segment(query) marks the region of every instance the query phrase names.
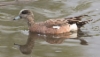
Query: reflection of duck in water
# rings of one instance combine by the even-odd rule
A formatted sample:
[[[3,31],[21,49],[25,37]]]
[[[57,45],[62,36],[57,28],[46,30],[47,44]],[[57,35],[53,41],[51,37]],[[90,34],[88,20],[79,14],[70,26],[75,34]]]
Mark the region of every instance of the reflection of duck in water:
[[[69,34],[71,33],[67,34],[69,33],[65,34],[62,34],[50,36],[46,38],[45,37],[46,42],[50,43],[51,44],[61,44],[64,40],[68,39],[72,39],[79,40],[81,45],[87,45],[88,44],[87,41],[86,41],[83,39],[79,38],[79,37],[83,36],[76,33],[78,32],[75,33]],[[79,34],[80,32],[78,30]],[[82,33],[82,32],[81,31],[81,33]],[[84,34],[84,33],[83,32],[83,34]]]
[[[45,41],[51,44],[61,44],[65,39],[76,38],[77,38],[77,32],[75,33],[68,33],[55,35],[47,35],[47,38],[45,38]]]
[[[59,34],[68,32],[72,31],[76,31],[82,27],[83,26],[91,20],[84,21],[81,21],[81,17],[85,16],[89,16],[88,15],[84,15],[75,17],[63,18],[54,19],[50,19],[46,21],[42,22],[37,22],[39,23],[34,22],[34,16],[32,12],[32,11],[25,9],[24,9],[20,11],[19,16],[18,16],[15,18],[13,19],[16,20],[22,18],[27,20],[28,21],[29,29],[31,32],[39,33],[44,34]]]
[[[34,46],[34,42],[36,38],[32,37],[32,34],[29,34],[29,36],[27,40],[27,43],[25,45],[21,45],[17,44],[14,43],[14,45],[18,47],[23,54],[30,54],[31,53]]]
[[[49,37],[48,35],[45,37],[39,36],[36,34],[30,32],[28,38],[27,43],[25,45],[13,44],[18,47],[23,54],[30,54],[31,53],[34,46],[35,40],[39,39],[37,40],[41,39],[44,40],[49,43],[52,44],[60,44],[66,39],[67,39],[74,38],[72,37],[70,35],[68,36],[67,34],[68,38],[61,38],[57,38],[57,34],[56,37],[52,37],[51,34]],[[87,42],[83,39],[78,39],[79,40],[81,41],[81,44],[87,44]],[[77,37],[78,36],[74,37],[77,39]],[[65,37],[65,35],[63,36]],[[54,35],[53,34],[53,36],[54,36]]]

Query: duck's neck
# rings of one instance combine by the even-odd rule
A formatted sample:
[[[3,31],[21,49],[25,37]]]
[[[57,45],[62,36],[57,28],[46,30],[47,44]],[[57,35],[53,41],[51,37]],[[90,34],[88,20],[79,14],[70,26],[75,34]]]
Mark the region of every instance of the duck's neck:
[[[31,54],[32,50],[34,46],[34,39],[30,38],[28,38],[27,43],[24,45],[20,45],[20,51],[24,54]]]
[[[28,24],[30,27],[33,23],[34,25],[34,16],[29,16],[27,17],[28,23]]]
[[[28,38],[27,43],[25,44],[28,48],[33,49],[34,45],[34,39]]]

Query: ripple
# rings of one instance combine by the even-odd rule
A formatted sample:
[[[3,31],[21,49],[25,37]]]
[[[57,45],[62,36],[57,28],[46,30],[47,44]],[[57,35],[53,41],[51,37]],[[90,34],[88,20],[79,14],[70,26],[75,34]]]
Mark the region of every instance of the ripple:
[[[7,46],[0,46],[0,48],[7,48]]]
[[[2,13],[1,11],[0,16],[1,14],[0,19],[0,21],[11,21],[12,17],[12,15],[6,13]]]
[[[51,18],[51,17],[55,18],[53,17],[58,17],[62,15],[65,15],[61,13],[61,10],[52,11],[50,10],[44,9],[33,7],[33,10],[38,13],[42,14],[47,17]]]
[[[67,0],[54,0],[50,1],[44,0],[43,1],[39,0],[36,2],[35,2],[30,6],[29,4],[25,5],[26,4],[14,5],[5,6],[0,7],[0,23],[1,41],[0,43],[4,43],[4,41],[7,41],[7,44],[9,42],[13,44],[15,42],[22,43],[26,42],[27,35],[29,35],[28,30],[23,30],[24,26],[19,24],[19,21],[14,22],[12,21],[11,21],[15,14],[16,15],[17,15],[19,10],[24,8],[28,9],[32,9],[35,13],[34,14],[36,15],[36,19],[42,20],[43,22],[43,19],[47,20],[44,16],[48,18],[56,18],[61,17],[59,18],[66,17],[71,17],[75,16],[82,15],[86,14],[90,16],[91,17],[82,18],[85,20],[93,19],[93,21],[83,27],[82,30],[86,36],[82,36],[78,38],[81,38],[87,40],[89,45],[85,46],[80,44],[80,42],[79,40],[69,39],[62,39],[62,43],[61,40],[59,43],[49,44],[51,43],[44,41],[48,39],[44,39],[43,37],[43,40],[36,41],[35,45],[34,45],[35,47],[33,51],[32,56],[39,57],[45,57],[43,56],[52,57],[96,57],[94,56],[99,57],[100,40],[100,24],[99,26],[100,20],[100,9],[99,4],[100,6],[100,1],[98,0]],[[23,54],[17,55],[20,53],[12,50],[18,50],[13,47],[5,46],[0,46],[0,48],[2,52],[0,52],[0,56],[3,57],[9,57],[9,52],[11,56],[13,54],[15,55],[12,57],[16,56],[19,57],[23,57]],[[75,36],[73,37],[75,38],[77,34],[74,34],[69,37]],[[39,37],[46,36],[44,35],[38,34]],[[52,41],[56,42],[54,38],[53,40],[49,41],[52,43]],[[92,35],[92,37],[88,36],[87,35],[87,34]],[[31,36],[34,36],[35,38],[39,38],[33,35]],[[55,39],[60,40],[58,37]],[[21,22],[21,24],[24,24],[24,22]],[[62,48],[60,49],[55,49],[57,48]],[[54,49],[52,48],[57,47]],[[5,35],[6,32],[7,35]],[[9,36],[10,38],[10,39],[8,38]],[[43,16],[42,18],[40,17]],[[18,24],[20,25],[15,25]],[[3,1],[5,0],[1,0]],[[3,32],[4,34],[2,34]],[[2,40],[3,38],[3,42]],[[47,49],[45,49],[46,47]],[[46,52],[44,51],[46,50]],[[20,29],[21,28],[23,29]],[[85,31],[87,32],[84,32]],[[23,35],[24,34],[26,35]],[[78,51],[75,51],[76,50]],[[52,53],[49,53],[50,52]]]
[[[20,30],[20,32],[26,35],[29,35],[29,30]]]

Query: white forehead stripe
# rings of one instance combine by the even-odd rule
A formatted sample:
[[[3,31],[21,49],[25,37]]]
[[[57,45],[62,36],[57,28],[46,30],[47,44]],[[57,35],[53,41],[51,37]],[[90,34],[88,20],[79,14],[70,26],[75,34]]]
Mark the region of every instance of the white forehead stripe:
[[[29,10],[31,13],[31,15],[33,15],[32,11],[28,9],[24,9],[20,10],[19,14],[21,14],[21,12],[25,10]]]
[[[29,9],[23,9],[21,11],[20,9],[19,15],[22,11],[27,10]]]
[[[60,29],[60,26],[53,26],[53,28]]]

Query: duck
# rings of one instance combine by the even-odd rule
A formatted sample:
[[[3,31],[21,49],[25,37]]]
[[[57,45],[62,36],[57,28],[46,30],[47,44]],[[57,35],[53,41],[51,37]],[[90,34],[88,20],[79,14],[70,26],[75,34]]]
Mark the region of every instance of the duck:
[[[32,11],[28,9],[22,9],[21,11],[20,9],[19,15],[14,18],[13,20],[24,19],[27,21],[28,25],[29,31],[36,33],[43,34],[60,34],[70,32],[75,32],[76,31],[82,27],[90,21],[90,20],[83,21],[81,20],[83,16],[89,16],[87,15],[83,15],[74,17],[62,18],[50,19],[43,22],[44,21],[40,22],[35,22],[34,19],[35,21],[34,16],[34,15]]]

